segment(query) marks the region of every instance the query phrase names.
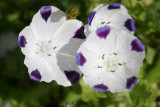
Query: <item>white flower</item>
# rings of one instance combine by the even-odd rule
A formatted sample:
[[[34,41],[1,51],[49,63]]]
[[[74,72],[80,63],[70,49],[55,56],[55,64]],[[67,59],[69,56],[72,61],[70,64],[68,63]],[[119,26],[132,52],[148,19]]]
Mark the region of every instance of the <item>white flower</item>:
[[[84,75],[83,78],[85,83],[87,84],[94,89],[99,92],[105,92],[110,90],[110,91],[114,93],[117,92],[122,92],[133,88],[137,81],[137,77],[139,73],[140,67],[142,66],[144,57],[145,57],[145,50],[143,45],[138,38],[137,38],[130,33],[128,33],[124,31],[118,31],[114,29],[109,30],[109,26],[104,26],[99,30],[95,32],[93,32],[88,36],[86,40],[80,47],[76,55],[76,62],[79,67]],[[105,32],[103,31],[107,31],[107,33]]]
[[[135,29],[135,27],[134,22],[132,18],[128,13],[127,9],[122,5],[118,3],[113,3],[106,6],[103,6],[102,4],[98,6],[91,12],[89,17],[88,20],[88,25],[85,26],[88,30],[85,32],[87,35],[91,33],[89,32],[95,31],[102,27],[106,26],[106,25],[112,28],[115,28],[119,30],[123,30],[127,32],[134,33]]]
[[[36,13],[30,25],[24,28],[19,35],[18,42],[24,55],[25,55],[25,64],[28,68],[31,79],[38,81],[41,81],[50,82],[54,80],[59,84],[65,86],[69,86],[74,83],[78,81],[80,77],[80,72],[76,65],[75,60],[75,55],[81,43],[84,41],[85,37],[84,32],[84,27],[81,21],[76,20],[66,20],[66,15],[62,11],[55,7],[49,6],[44,6],[38,11],[40,12]]]

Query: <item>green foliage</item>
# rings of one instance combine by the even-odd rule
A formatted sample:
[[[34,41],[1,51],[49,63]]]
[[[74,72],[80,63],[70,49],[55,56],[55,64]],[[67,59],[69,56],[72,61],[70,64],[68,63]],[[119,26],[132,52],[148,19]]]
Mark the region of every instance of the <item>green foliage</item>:
[[[126,6],[126,7],[133,18],[136,25],[136,30],[135,34],[142,42],[145,46],[146,50],[146,58],[144,61],[143,67],[141,68],[137,83],[133,89],[127,92],[119,93],[114,94],[109,92],[105,93],[101,93],[97,92],[84,83],[82,79],[71,87],[63,87],[56,84],[56,82],[46,83],[43,82],[39,83],[34,81],[30,79],[28,74],[27,69],[24,64],[24,56],[18,47],[13,51],[9,52],[7,57],[0,58],[0,107],[2,107],[6,104],[11,103],[15,107],[74,107],[155,107],[159,107],[160,103],[160,93],[159,89],[160,79],[160,22],[160,0],[46,0],[48,1],[40,0],[0,0],[0,33],[4,31],[11,30],[18,34],[25,26],[29,25],[34,14],[38,11],[41,6],[48,5],[52,5],[57,7],[67,13],[70,9],[74,7],[79,9],[79,13],[77,17],[77,11],[73,14],[71,14],[71,18],[73,16],[87,24],[88,17],[93,8],[102,3],[105,5],[110,4],[108,3],[118,2]]]

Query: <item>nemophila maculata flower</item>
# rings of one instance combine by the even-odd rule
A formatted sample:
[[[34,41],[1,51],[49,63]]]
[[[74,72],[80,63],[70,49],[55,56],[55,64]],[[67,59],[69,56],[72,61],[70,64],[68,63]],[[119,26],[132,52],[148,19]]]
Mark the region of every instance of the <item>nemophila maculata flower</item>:
[[[83,78],[84,82],[94,89],[99,92],[105,92],[110,91],[114,93],[119,92],[121,92],[129,90],[133,88],[137,81],[137,77],[139,73],[140,67],[142,66],[144,57],[145,57],[145,50],[144,46],[139,39],[134,36],[130,33],[127,32],[114,29],[115,28],[111,29],[109,26],[105,26],[95,32],[93,32],[88,36],[86,40],[80,47],[76,55],[76,62],[79,67],[84,75]]]
[[[88,20],[88,26],[86,26],[86,29],[89,29],[90,32],[98,30],[101,30],[101,28],[107,25],[107,26],[112,27],[117,29],[126,31],[127,32],[134,33],[135,29],[135,27],[134,22],[132,18],[128,13],[127,9],[122,5],[118,3],[113,3],[106,6],[103,6],[102,4],[96,7],[90,14]]]
[[[81,21],[79,21],[75,19],[71,20],[67,20],[66,17],[65,13],[58,9],[58,8],[51,6],[43,6],[34,16],[30,26],[25,27],[19,34],[18,43],[21,48],[22,51],[25,56],[25,60],[24,62],[27,67],[29,72],[30,78],[36,81],[41,81],[50,82],[54,80],[59,84],[65,86],[69,86],[75,83],[79,80],[81,74],[77,66],[76,67],[75,56],[76,52],[78,49],[80,45],[84,40],[86,38],[84,34],[84,27]]]

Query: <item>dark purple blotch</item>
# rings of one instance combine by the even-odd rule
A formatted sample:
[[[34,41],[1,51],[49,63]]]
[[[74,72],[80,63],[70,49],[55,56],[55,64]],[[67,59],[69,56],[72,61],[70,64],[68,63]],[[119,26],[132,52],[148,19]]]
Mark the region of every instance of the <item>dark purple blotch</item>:
[[[97,11],[92,11],[89,16],[88,21],[88,25],[91,25],[91,23],[96,12]]]
[[[131,43],[132,50],[131,48],[132,51],[142,52],[146,49],[145,48],[144,46],[138,38],[135,38]]]
[[[98,29],[96,31],[97,36],[101,38],[106,39],[110,32],[110,27],[108,26],[103,26],[105,27],[101,27]]]
[[[109,10],[114,9],[118,9],[122,6],[121,5],[120,3],[111,3],[113,4],[109,4],[108,8]]]
[[[107,86],[103,84],[100,84],[96,85],[92,88],[94,89],[98,92],[107,92],[108,90],[108,86]]]
[[[86,37],[84,33],[84,26],[82,26],[75,32],[75,36],[74,34],[73,38],[83,39],[87,38]]]
[[[25,47],[27,43],[26,39],[22,34],[20,37],[19,35],[18,42],[19,46],[22,48],[24,48]]]
[[[64,70],[64,72],[67,78],[71,83],[72,84],[73,84],[79,81],[80,77],[80,73],[76,72],[78,71],[71,70],[73,71]]]
[[[30,78],[36,81],[41,81],[42,76],[41,75],[39,71],[38,70],[37,68],[36,70],[32,71],[30,75]]]
[[[131,89],[134,87],[137,81],[137,77],[133,76],[127,79],[127,81],[126,88],[130,90]]]
[[[127,19],[124,24],[125,27],[130,31],[135,31],[135,25],[133,19]]]
[[[80,66],[83,66],[85,64],[86,60],[86,59],[81,52],[79,53],[77,53],[76,56],[76,64]]]
[[[48,19],[51,15],[52,11],[50,6],[44,6],[40,9],[40,13],[43,19],[47,22]]]

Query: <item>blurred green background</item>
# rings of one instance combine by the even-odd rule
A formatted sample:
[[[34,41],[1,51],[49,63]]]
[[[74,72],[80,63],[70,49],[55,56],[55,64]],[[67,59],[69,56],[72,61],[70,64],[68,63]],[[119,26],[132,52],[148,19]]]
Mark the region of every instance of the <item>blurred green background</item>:
[[[160,0],[0,0],[0,107],[160,107]],[[82,21],[87,25],[87,21],[89,14],[93,8],[102,3],[106,5],[110,3],[114,3],[118,2],[126,6],[130,14],[133,18],[135,22],[136,28],[135,36],[139,38],[146,47],[146,57],[144,61],[143,67],[141,69],[137,84],[135,86],[131,91],[120,93],[113,94],[109,92],[105,93],[101,93],[97,92],[88,86],[84,84],[82,79],[71,87],[66,87],[60,86],[54,81],[50,83],[38,82],[31,80],[28,73],[27,69],[23,62],[24,62],[24,56],[18,46],[17,41],[18,34],[25,26],[29,25],[31,21],[33,16],[42,6],[47,5],[52,5],[57,7],[66,12],[73,7],[79,8],[79,14],[77,18]]]

